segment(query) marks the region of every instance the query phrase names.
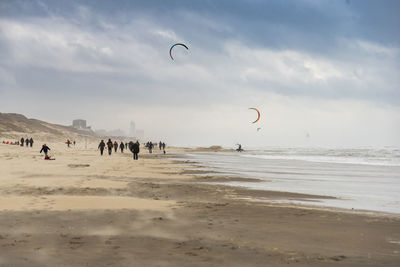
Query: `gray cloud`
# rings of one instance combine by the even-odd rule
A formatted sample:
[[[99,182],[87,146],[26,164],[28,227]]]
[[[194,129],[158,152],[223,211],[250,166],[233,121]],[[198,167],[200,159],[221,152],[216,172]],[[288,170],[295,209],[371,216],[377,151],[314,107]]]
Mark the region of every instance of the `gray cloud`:
[[[222,1],[188,2],[144,2],[118,1],[114,6],[108,1],[8,1],[2,2],[0,20],[0,103],[3,108],[63,123],[77,117],[86,117],[98,128],[123,128],[133,118],[146,129],[150,137],[162,132],[176,143],[189,143],[191,136],[197,136],[197,143],[213,143],[211,135],[217,143],[235,142],[236,137],[227,141],[227,134],[234,131],[251,140],[252,132],[236,129],[238,121],[248,121],[246,110],[248,106],[274,107],[273,114],[290,114],[302,122],[303,127],[292,120],[278,131],[267,137],[278,140],[286,130],[304,132],[306,127],[319,129],[289,111],[303,109],[303,116],[311,116],[314,112],[309,106],[312,101],[321,109],[321,113],[329,117],[333,111],[346,117],[346,111],[325,110],[325,103],[334,103],[347,109],[356,106],[355,110],[376,106],[368,111],[371,117],[384,107],[384,113],[393,124],[398,123],[399,94],[399,47],[397,39],[390,37],[396,22],[388,18],[369,26],[380,32],[378,38],[370,37],[359,23],[377,6],[370,4],[360,7],[360,2],[351,1],[350,7],[345,3],[304,0],[292,2],[245,1],[228,4]],[[189,51],[179,49],[174,50],[176,61],[171,61],[168,54],[169,46],[176,41],[188,43]],[[385,123],[383,131],[399,132],[398,127]],[[320,117],[312,119],[316,124],[323,124],[324,119]],[[330,130],[339,127],[336,121]],[[296,144],[299,140],[287,137]],[[354,121],[360,121],[360,117],[354,117]],[[274,104],[271,98],[281,103]],[[380,125],[378,118],[374,123]],[[366,122],[357,126],[366,126]]]

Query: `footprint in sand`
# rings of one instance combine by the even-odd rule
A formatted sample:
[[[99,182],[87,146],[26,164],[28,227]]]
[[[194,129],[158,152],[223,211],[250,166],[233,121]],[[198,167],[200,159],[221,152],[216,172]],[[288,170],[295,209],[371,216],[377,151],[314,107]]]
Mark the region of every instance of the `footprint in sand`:
[[[347,258],[347,257],[343,255],[340,255],[336,256],[330,257],[331,260],[337,261],[341,261]]]
[[[82,246],[85,242],[84,243],[81,239],[81,237],[74,237],[70,239],[69,244],[71,245],[70,248],[72,249],[76,249]]]
[[[68,167],[73,168],[83,168],[88,167],[91,165],[87,164],[68,164]]]

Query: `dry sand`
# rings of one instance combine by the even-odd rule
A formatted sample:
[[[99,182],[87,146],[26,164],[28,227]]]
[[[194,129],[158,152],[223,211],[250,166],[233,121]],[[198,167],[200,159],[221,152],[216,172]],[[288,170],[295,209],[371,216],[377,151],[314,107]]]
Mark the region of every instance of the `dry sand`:
[[[277,204],[267,200],[306,198],[311,196],[292,193],[257,191],[200,183],[204,181],[218,181],[231,179],[226,177],[196,177],[196,171],[189,170],[194,164],[174,161],[171,155],[141,153],[138,161],[133,161],[130,153],[107,155],[100,157],[95,144],[90,144],[86,150],[80,142],[76,147],[68,148],[63,144],[49,144],[54,161],[45,161],[39,153],[40,145],[37,141],[33,148],[20,147],[0,144],[0,266],[279,266],[283,265],[306,266],[400,266],[400,219],[398,215],[394,215],[345,211]]]

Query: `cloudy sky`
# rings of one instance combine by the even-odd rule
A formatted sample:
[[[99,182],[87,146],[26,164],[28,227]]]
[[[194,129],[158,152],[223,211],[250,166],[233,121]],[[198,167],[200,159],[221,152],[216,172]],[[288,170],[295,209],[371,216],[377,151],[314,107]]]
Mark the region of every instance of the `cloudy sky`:
[[[38,1],[0,0],[0,112],[13,112],[55,123],[70,124],[73,119],[83,118],[95,129],[121,129],[127,132],[131,119],[150,138],[177,145],[222,145],[230,147],[239,142],[246,146],[400,146],[400,136],[400,1],[338,0],[304,0],[282,1],[247,0],[239,1],[226,0],[180,1],[148,0]],[[169,47],[176,42],[186,43],[190,50],[179,47],[174,48],[174,62],[169,56]],[[257,115],[248,107],[258,107],[263,114],[257,125],[251,123]]]

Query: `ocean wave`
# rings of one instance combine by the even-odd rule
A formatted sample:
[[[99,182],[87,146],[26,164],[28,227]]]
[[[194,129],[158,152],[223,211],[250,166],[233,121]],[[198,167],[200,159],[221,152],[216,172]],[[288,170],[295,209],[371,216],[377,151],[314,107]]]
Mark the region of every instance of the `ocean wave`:
[[[400,151],[396,149],[379,149],[375,150],[369,149],[348,149],[344,150],[332,149],[298,149],[295,148],[291,149],[280,149],[266,150],[252,151],[246,154],[241,154],[242,157],[249,157],[262,159],[281,160],[296,160],[313,162],[328,163],[351,164],[376,165],[377,166],[400,166]]]

